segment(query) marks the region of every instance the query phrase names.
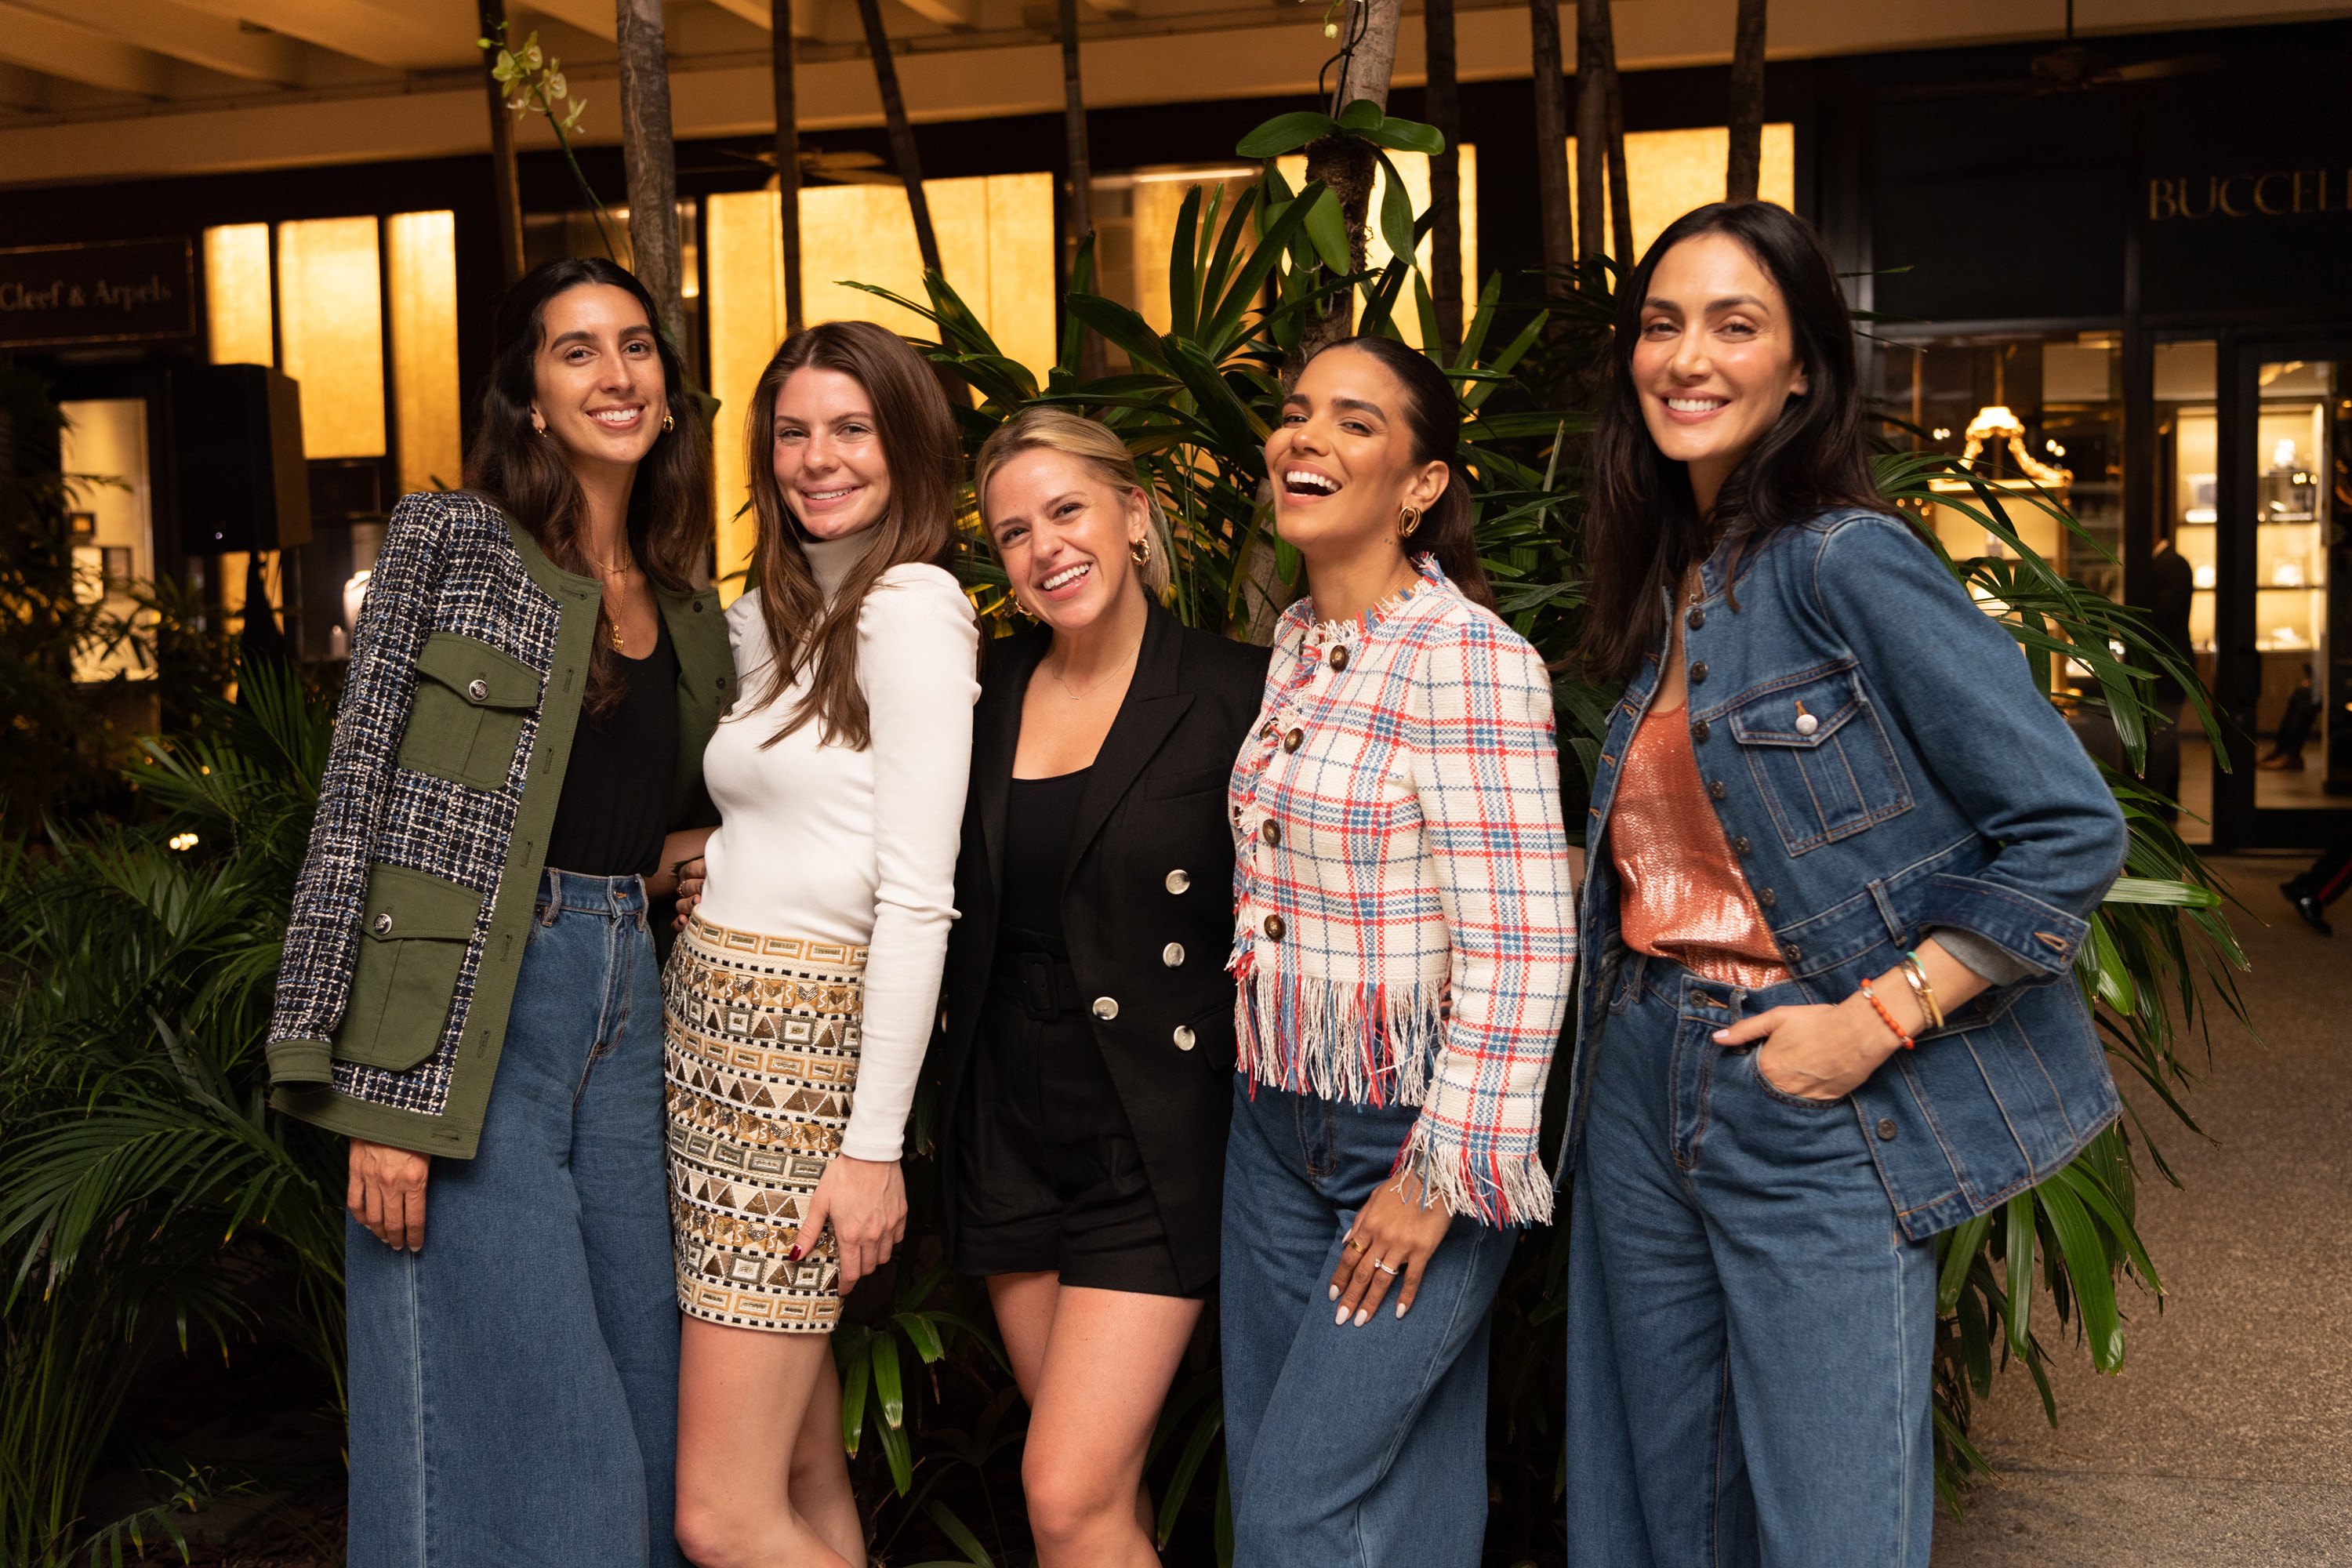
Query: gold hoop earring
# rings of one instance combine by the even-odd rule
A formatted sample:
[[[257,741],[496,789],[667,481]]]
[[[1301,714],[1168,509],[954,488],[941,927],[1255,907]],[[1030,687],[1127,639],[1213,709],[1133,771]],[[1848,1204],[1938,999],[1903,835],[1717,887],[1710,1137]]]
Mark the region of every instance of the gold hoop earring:
[[[1130,542],[1130,559],[1138,566],[1148,565],[1153,557],[1153,545],[1149,533],[1139,539]]]
[[[532,422],[536,434],[543,438],[549,435],[548,426],[535,417]]]
[[[1402,510],[1398,537],[1402,540],[1410,538],[1417,530],[1422,514],[1418,509],[1407,507]]]
[[[674,430],[676,422],[674,414],[666,413],[661,427],[666,434]]]

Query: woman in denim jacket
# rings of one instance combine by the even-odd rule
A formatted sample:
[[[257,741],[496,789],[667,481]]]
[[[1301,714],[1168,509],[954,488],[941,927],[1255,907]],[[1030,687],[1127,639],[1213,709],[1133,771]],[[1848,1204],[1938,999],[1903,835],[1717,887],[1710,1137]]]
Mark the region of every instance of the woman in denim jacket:
[[[1930,1395],[1937,1233],[2052,1175],[2118,1114],[2118,1101],[2071,968],[2089,915],[2121,867],[2126,834],[2108,791],[2005,632],[1872,492],[1849,318],[1830,261],[1811,230],[1780,207],[1752,203],[1702,207],[1668,226],[1624,288],[1592,481],[1591,665],[1626,680],[1594,778],[1580,923],[1587,936],[1568,1160],[1577,1175],[1570,1268],[1568,1514],[1571,1562],[1601,1568],[1737,1563],[1926,1567],[1933,1502]]]

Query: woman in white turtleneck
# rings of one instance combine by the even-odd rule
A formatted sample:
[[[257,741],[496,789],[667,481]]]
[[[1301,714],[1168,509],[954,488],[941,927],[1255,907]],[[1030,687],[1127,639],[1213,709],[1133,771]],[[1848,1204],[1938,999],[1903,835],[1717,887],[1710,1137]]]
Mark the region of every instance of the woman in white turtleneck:
[[[685,1555],[703,1568],[864,1568],[866,1550],[839,1435],[840,1394],[828,1343],[844,1293],[888,1258],[906,1225],[901,1139],[937,1005],[970,757],[978,633],[968,602],[946,570],[961,457],[952,416],[929,367],[894,333],[864,322],[830,322],[789,337],[761,378],[751,406],[752,496],[760,524],[755,586],[727,612],[741,699],[708,745],[703,775],[722,818],[701,867],[686,866],[681,935],[667,976],[670,1192],[682,1313],[677,1533]]]

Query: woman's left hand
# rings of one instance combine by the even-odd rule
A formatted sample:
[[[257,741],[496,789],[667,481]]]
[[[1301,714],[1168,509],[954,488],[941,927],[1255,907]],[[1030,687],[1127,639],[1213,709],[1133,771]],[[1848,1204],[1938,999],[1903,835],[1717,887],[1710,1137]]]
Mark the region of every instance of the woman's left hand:
[[[899,1161],[872,1162],[837,1154],[828,1164],[808,1203],[790,1256],[797,1259],[813,1250],[829,1219],[837,1240],[840,1268],[839,1289],[844,1295],[888,1259],[896,1244],[903,1239],[908,1205]]]
[[[700,901],[705,881],[706,865],[703,858],[698,856],[683,863],[677,868],[674,930],[685,931],[690,915]]]
[[[1843,1099],[1865,1081],[1899,1046],[1895,1037],[1859,994],[1841,1005],[1781,1005],[1745,1018],[1714,1035],[1717,1043],[1733,1047],[1758,1042],[1757,1073],[1772,1088],[1795,1098],[1828,1102]]]
[[[1422,1203],[1422,1177],[1410,1173],[1383,1182],[1359,1214],[1330,1283],[1329,1299],[1339,1302],[1335,1323],[1346,1323],[1352,1317],[1357,1327],[1366,1325],[1393,1283],[1400,1287],[1394,1313],[1402,1319],[1412,1303],[1427,1263],[1447,1234],[1454,1217],[1442,1205]]]

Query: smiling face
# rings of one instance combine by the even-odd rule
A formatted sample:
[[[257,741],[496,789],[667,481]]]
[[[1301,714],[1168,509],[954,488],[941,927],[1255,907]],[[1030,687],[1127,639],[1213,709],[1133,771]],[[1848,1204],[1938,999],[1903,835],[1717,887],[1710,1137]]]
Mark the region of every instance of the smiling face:
[[[822,541],[841,538],[866,530],[887,514],[891,494],[890,474],[870,394],[856,377],[838,371],[805,365],[793,372],[777,389],[772,423],[773,471],[783,500],[808,534]]]
[[[1334,348],[1317,355],[1302,372],[1265,447],[1277,532],[1313,565],[1318,557],[1331,560],[1386,547],[1402,554],[1409,544],[1400,537],[1401,516],[1407,507],[1424,516],[1446,485],[1445,463],[1416,461],[1404,384],[1370,354],[1349,348]]]
[[[1150,513],[1141,491],[1113,487],[1085,459],[1050,447],[1032,447],[1003,461],[989,478],[982,504],[990,535],[1016,599],[1028,613],[1061,633],[1081,632],[1118,608],[1125,596],[1142,593],[1129,552],[1149,534]]]
[[[1686,465],[1701,512],[1710,510],[1725,479],[1778,420],[1789,398],[1806,394],[1808,382],[1781,291],[1744,245],[1726,234],[1706,234],[1677,243],[1655,267],[1641,312],[1640,334],[1632,356],[1632,376],[1647,428],[1664,455]]]
[[[531,423],[562,447],[573,463],[632,466],[644,459],[659,436],[667,411],[666,380],[655,333],[642,305],[625,289],[607,284],[582,284],[551,298],[542,309],[541,346],[535,357]]]

